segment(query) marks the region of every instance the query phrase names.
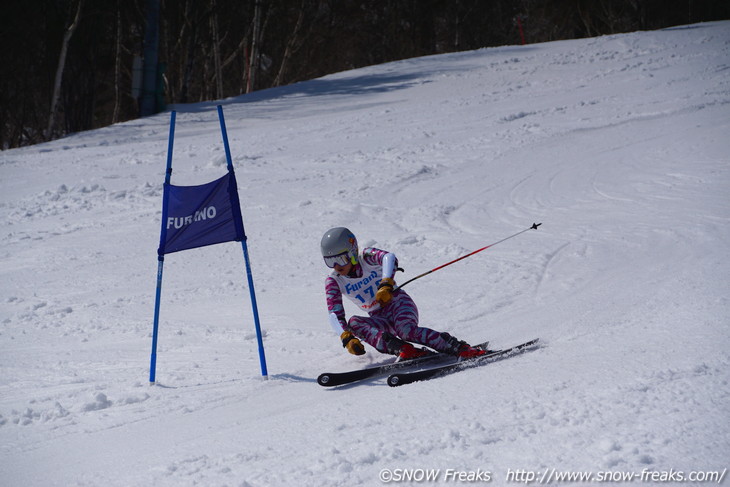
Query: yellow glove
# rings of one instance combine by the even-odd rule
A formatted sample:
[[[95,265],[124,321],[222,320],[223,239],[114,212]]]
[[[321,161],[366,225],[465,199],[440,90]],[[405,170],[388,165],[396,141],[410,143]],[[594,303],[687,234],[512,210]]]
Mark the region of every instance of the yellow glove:
[[[392,278],[383,278],[380,283],[376,295],[376,301],[382,306],[384,306],[391,301],[392,297],[393,290],[395,283]]]
[[[343,331],[340,337],[342,341],[343,347],[347,349],[351,354],[356,355],[362,355],[366,353],[364,347],[358,338],[357,338],[349,331]]]

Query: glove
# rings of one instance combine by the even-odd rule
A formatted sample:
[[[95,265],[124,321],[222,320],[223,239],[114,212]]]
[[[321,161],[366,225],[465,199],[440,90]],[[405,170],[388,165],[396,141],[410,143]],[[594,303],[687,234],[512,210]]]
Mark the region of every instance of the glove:
[[[383,278],[380,283],[377,290],[376,295],[376,301],[382,306],[386,305],[391,301],[392,297],[393,290],[395,283],[392,278]]]
[[[362,355],[366,353],[364,347],[358,338],[357,338],[349,331],[343,331],[340,337],[342,341],[343,347],[347,349],[351,354],[356,355]]]

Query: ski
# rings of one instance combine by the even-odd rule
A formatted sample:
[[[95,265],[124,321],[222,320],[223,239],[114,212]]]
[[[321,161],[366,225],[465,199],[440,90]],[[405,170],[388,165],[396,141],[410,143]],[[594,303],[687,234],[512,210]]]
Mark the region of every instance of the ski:
[[[321,373],[317,379],[318,384],[325,387],[332,387],[352,383],[376,376],[395,370],[407,367],[413,367],[431,363],[443,359],[449,358],[452,356],[442,353],[435,352],[430,355],[409,360],[394,362],[368,368],[336,373]],[[474,346],[476,347],[486,349],[489,343],[488,341]]]
[[[389,376],[387,381],[389,386],[394,387],[434,378],[456,372],[467,368],[474,367],[488,363],[520,353],[536,346],[540,339],[536,339],[505,349],[493,352],[477,357],[417,371],[396,373]]]

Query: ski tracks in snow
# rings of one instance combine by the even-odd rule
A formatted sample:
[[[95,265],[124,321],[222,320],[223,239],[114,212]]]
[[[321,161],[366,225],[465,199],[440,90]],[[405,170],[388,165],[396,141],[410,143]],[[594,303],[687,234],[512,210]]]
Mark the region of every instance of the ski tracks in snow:
[[[156,387],[147,384],[161,196],[169,115],[162,115],[72,136],[48,144],[0,153],[1,270],[6,285],[1,308],[0,449],[12,482],[21,485],[292,485],[303,486],[374,485],[382,468],[492,469],[499,484],[508,468],[611,469],[716,468],[726,462],[728,401],[728,242],[730,238],[727,149],[729,84],[727,23],[538,45],[506,47],[404,61],[224,101],[264,331],[271,380],[261,380],[239,244],[199,250],[167,257]],[[326,364],[346,369],[369,363],[379,355],[349,356],[326,323],[319,241],[327,227],[346,224],[367,244],[395,251],[409,278],[536,223],[543,226],[409,285],[425,324],[467,340],[491,339],[496,347],[538,335],[549,344],[535,353],[396,391],[377,381],[343,391],[322,391],[312,381]],[[213,103],[180,107],[173,184],[199,184],[223,175],[224,160]]]

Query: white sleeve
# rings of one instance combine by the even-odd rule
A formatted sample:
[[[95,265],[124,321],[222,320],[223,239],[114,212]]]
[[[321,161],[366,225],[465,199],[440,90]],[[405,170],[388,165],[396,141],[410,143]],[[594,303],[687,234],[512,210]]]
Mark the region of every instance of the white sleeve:
[[[343,332],[343,329],[336,314],[334,313],[330,313],[329,316],[329,321],[330,325],[335,332],[339,335]]]
[[[383,271],[382,278],[393,278],[394,274],[395,266],[397,259],[394,253],[387,252],[383,257]]]

